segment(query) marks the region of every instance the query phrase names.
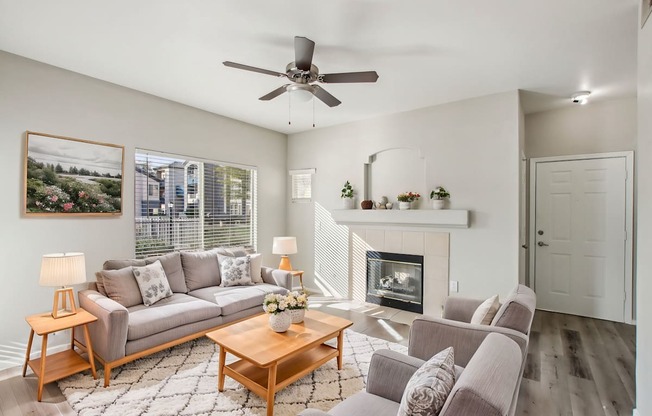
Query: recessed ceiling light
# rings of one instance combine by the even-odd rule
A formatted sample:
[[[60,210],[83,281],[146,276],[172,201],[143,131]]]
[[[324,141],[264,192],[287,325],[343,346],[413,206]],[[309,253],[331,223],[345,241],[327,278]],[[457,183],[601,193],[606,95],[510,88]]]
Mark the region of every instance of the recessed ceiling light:
[[[583,105],[586,104],[591,93],[590,91],[579,91],[571,95],[571,100],[574,104],[575,103]]]

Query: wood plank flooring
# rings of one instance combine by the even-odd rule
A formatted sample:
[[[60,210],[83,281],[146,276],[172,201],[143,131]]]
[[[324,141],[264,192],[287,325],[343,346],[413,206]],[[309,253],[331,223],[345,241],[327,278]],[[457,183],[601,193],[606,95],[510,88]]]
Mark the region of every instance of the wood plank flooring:
[[[541,311],[537,311],[533,323],[530,346],[516,414],[544,416],[555,415],[592,416],[631,415],[635,396],[635,326]],[[75,415],[55,383],[46,384],[42,403],[36,401],[37,382],[33,376],[22,378],[20,367],[0,371],[0,416],[43,415]],[[371,336],[407,345],[409,326],[386,319],[380,319],[342,307],[346,302],[321,302],[312,302],[312,306],[319,310],[349,319],[354,322],[352,330]]]

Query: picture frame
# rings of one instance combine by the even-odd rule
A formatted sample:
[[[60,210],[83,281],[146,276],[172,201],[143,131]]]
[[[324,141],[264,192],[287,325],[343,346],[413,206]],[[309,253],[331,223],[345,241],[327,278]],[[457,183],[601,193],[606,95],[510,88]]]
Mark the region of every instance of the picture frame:
[[[123,208],[124,146],[49,134],[27,131],[25,140],[23,198],[23,214],[29,216],[121,216]]]
[[[641,0],[641,27],[642,29],[645,25],[647,20],[652,12],[652,0]]]

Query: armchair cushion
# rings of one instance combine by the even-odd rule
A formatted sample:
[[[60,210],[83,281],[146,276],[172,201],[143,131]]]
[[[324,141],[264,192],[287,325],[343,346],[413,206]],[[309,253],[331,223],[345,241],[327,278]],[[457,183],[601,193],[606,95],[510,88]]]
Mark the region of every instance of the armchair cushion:
[[[424,364],[424,360],[394,351],[388,350],[376,350],[372,356],[369,369],[366,390],[367,392],[396,402],[400,402],[407,384],[415,372]]]
[[[353,416],[362,415],[385,416],[396,416],[399,408],[399,403],[364,391],[361,391],[348,398],[334,407],[327,413],[333,416]]]
[[[410,416],[414,415],[425,416],[433,416],[438,414],[445,402],[455,383],[454,349],[450,347],[435,355],[423,364],[414,374],[411,378],[406,387],[399,406],[398,416]]]

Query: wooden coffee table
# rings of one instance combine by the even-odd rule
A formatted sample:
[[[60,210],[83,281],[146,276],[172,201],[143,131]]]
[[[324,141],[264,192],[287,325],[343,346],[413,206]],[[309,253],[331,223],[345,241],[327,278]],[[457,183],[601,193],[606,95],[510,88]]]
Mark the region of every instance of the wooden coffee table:
[[[279,390],[308,374],[333,358],[337,358],[338,369],[342,369],[343,331],[353,323],[345,319],[308,309],[303,323],[292,324],[286,333],[276,333],[268,326],[268,314],[258,315],[208,333],[208,337],[220,346],[218,381],[218,391],[224,391],[225,374],[234,379],[267,401],[267,415],[272,416],[275,394]],[[225,366],[226,352],[242,359]],[[326,341],[337,337],[337,348],[322,344]]]

